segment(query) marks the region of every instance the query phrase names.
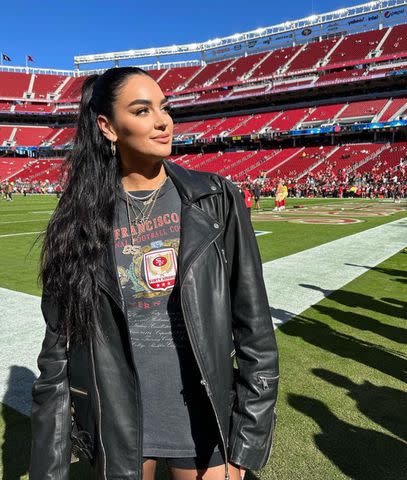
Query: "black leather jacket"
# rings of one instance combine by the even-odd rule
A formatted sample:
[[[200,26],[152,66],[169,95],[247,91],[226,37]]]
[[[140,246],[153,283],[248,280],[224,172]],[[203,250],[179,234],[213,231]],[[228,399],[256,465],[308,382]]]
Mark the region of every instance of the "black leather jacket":
[[[228,478],[227,461],[251,469],[259,469],[267,463],[272,447],[279,370],[276,341],[262,273],[262,265],[256,240],[247,209],[237,187],[220,175],[186,169],[168,160],[163,160],[167,174],[171,177],[181,197],[181,232],[178,260],[181,304],[188,334],[204,385],[215,414],[226,457],[224,476]],[[46,331],[38,361],[41,374],[33,385],[32,438],[30,476],[32,480],[68,480],[71,457],[71,414],[73,410],[80,431],[75,433],[82,445],[82,450],[92,456],[97,479],[142,480],[142,410],[137,371],[132,355],[125,306],[115,264],[113,234],[112,240],[97,278],[101,291],[101,309],[99,327],[102,333],[91,340],[87,348],[71,345],[67,355],[67,336],[56,334],[55,321],[59,312],[51,297],[43,293],[41,306],[46,325]],[[234,357],[239,368],[234,369]]]

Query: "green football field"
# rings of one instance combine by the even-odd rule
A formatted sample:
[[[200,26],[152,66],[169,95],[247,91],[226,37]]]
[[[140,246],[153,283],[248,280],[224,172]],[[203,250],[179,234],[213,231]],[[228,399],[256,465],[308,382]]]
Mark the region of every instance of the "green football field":
[[[272,456],[267,466],[259,471],[248,472],[246,478],[286,480],[307,479],[327,480],[348,478],[362,480],[407,479],[407,396],[406,392],[407,348],[406,310],[407,253],[402,250],[344,286],[277,329],[281,374],[277,413],[278,417]],[[267,262],[390,222],[407,217],[407,205],[368,200],[332,199],[289,200],[286,212],[272,214],[273,199],[261,200],[261,212],[251,211],[255,231],[266,232],[257,238],[263,262]],[[0,287],[40,296],[41,289],[37,282],[39,244],[30,250],[37,235],[44,230],[57,201],[54,196],[15,197],[13,202],[0,201]],[[1,443],[0,475],[7,480],[27,478],[30,436],[29,418],[2,404],[0,417]],[[86,465],[80,462],[72,465],[70,478],[81,479],[88,478],[89,472]],[[160,465],[157,478],[167,478],[164,467]]]

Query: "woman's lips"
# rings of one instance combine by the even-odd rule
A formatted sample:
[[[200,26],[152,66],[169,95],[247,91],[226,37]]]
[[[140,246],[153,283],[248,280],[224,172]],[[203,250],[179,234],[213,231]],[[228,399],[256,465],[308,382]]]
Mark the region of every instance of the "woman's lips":
[[[153,138],[153,140],[158,142],[161,143],[168,143],[170,140],[170,136],[166,136],[168,137]]]

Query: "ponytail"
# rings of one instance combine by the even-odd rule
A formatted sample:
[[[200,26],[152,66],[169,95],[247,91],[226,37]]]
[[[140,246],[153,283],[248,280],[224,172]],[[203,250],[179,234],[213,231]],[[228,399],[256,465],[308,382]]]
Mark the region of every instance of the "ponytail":
[[[64,185],[64,191],[46,229],[40,257],[41,268],[38,277],[43,286],[43,294],[51,295],[54,301],[58,304],[59,312],[57,329],[62,333],[69,331],[71,343],[83,343],[96,333],[96,326],[99,315],[100,294],[97,282],[97,273],[112,237],[114,213],[121,173],[119,153],[112,157],[109,142],[98,127],[97,117],[100,113],[114,119],[113,106],[119,90],[130,74],[149,74],[138,67],[109,68],[103,75],[92,75],[86,78],[83,84],[77,128],[72,151],[68,153],[62,167],[62,181]]]

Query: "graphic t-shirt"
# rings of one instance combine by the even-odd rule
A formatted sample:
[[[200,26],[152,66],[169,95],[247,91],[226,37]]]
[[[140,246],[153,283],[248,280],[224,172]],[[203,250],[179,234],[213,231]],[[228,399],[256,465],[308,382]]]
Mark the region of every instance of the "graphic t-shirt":
[[[143,415],[143,456],[192,457],[199,455],[208,456],[218,449],[219,435],[215,417],[204,388],[200,383],[201,376],[192,351],[181,309],[177,271],[180,228],[181,198],[170,177],[166,178],[148,220],[143,223],[139,220],[131,229],[134,238],[133,245],[129,233],[129,222],[126,201],[126,193],[120,183],[120,200],[114,227],[115,250],[118,272],[127,308],[130,334],[135,362],[140,381]],[[136,204],[143,210],[145,206],[143,201],[128,199],[135,205],[129,209],[131,222],[140,214]],[[128,191],[136,197],[146,196],[150,191]]]

